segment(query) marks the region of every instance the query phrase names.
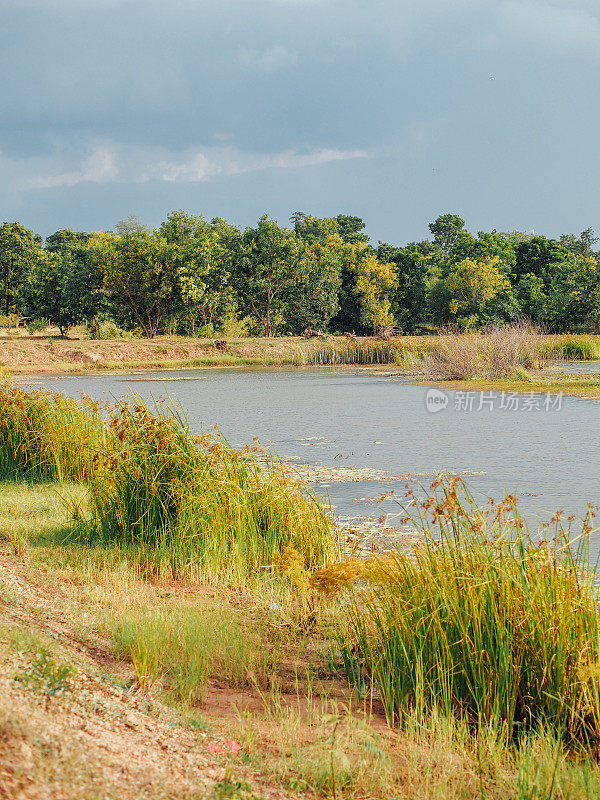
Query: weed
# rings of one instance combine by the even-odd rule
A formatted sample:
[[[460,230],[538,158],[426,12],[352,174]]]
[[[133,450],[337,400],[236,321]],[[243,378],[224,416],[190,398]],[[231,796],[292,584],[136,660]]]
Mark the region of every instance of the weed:
[[[31,664],[25,671],[14,676],[15,680],[25,684],[37,691],[51,697],[62,692],[70,691],[72,687],[71,680],[74,674],[74,668],[66,663],[57,663],[48,649],[40,648],[37,652],[33,651]]]

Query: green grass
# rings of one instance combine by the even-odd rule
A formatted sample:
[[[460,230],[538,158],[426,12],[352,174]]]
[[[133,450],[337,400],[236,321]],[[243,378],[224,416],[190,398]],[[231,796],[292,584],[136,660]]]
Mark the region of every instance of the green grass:
[[[87,490],[86,496],[71,504],[74,519],[69,538],[89,546],[116,547],[131,554],[144,572],[199,579],[220,575],[223,579],[244,580],[251,572],[278,561],[288,546],[300,553],[306,566],[313,568],[335,558],[338,550],[332,517],[316,498],[286,474],[277,459],[248,446],[244,451],[235,451],[217,433],[192,436],[185,420],[171,409],[159,404],[154,414],[140,400],[124,401],[103,409],[107,419],[104,423],[98,405],[91,402],[80,404],[59,394],[40,391],[30,392],[6,384],[0,385],[0,478],[17,478],[33,481],[79,480]]]
[[[390,723],[402,723],[410,713],[424,716],[435,712],[465,718],[474,725],[490,725],[509,740],[521,730],[547,728],[560,740],[597,747],[600,739],[600,627],[596,573],[588,558],[593,509],[576,539],[570,524],[555,518],[544,542],[533,541],[519,517],[512,497],[484,509],[479,509],[459,479],[442,479],[434,485],[435,492],[423,506],[415,505],[416,520],[424,538],[411,555],[396,553],[360,564],[356,562],[326,569],[316,579],[326,588],[360,575],[362,581],[351,588],[347,610],[350,631],[341,633],[343,661],[348,677],[359,686],[372,684],[380,694]]]
[[[259,621],[255,620],[251,624],[223,598],[206,600],[193,602],[171,601],[156,609],[135,607],[113,618],[109,623],[117,655],[131,661],[140,687],[149,686],[160,679],[167,697],[173,702],[187,706],[198,705],[204,697],[209,680],[215,678],[233,688],[265,684],[274,667],[278,654],[276,643],[270,638],[269,648],[265,647],[265,631]]]
[[[548,353],[551,358],[557,358],[567,360],[592,360],[600,358],[600,341],[595,337],[580,335],[582,336],[559,336],[553,341],[549,345]]]
[[[89,474],[92,455],[103,445],[105,431],[97,404],[90,402],[79,404],[61,394],[42,391],[27,392],[6,382],[0,382],[0,479],[24,478],[28,480],[45,482],[83,479]]]
[[[307,566],[316,566],[336,556],[337,548],[332,519],[317,499],[289,478],[275,459],[258,460],[250,447],[241,452],[233,449],[217,434],[191,435],[184,420],[160,404],[155,415],[138,401],[118,404],[110,414],[108,448],[98,453],[87,481],[90,494],[91,522],[83,520],[76,533],[89,545],[111,545],[137,552],[146,558],[149,571],[181,576],[243,578],[256,569],[278,561],[286,547],[291,546],[301,553]]]

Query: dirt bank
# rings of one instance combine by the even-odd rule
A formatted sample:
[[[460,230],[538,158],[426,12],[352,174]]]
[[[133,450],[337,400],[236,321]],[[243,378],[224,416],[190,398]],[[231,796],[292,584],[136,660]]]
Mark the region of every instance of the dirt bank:
[[[366,337],[351,342],[343,337],[329,337],[325,340],[305,340],[299,337],[233,339],[222,342],[211,339],[172,337],[158,337],[152,340],[130,339],[98,340],[52,337],[0,337],[0,367],[11,373],[79,373],[98,370],[165,368],[185,368],[215,366],[261,366],[351,363],[390,363],[394,361],[394,351],[399,343],[391,344]]]

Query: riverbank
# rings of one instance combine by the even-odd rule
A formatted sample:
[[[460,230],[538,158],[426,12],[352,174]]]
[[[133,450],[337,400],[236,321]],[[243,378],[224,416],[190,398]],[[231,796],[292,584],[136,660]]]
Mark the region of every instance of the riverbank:
[[[158,337],[151,340],[131,339],[98,340],[37,337],[0,338],[0,367],[12,374],[43,373],[79,374],[101,370],[180,369],[215,367],[290,366],[352,364],[396,364],[397,353],[403,346],[399,339],[390,344],[369,336],[352,341],[342,337],[308,340],[298,337],[233,339],[225,341],[209,339],[174,337]],[[420,341],[413,341],[410,348],[424,347]]]
[[[434,479],[429,496],[416,504],[411,489],[399,500],[414,537],[405,549],[372,552],[342,541],[330,513],[301,481],[303,476],[254,445],[235,451],[217,434],[191,435],[184,419],[162,404],[154,413],[137,401],[122,401],[101,412],[98,403],[0,386],[0,723],[0,797],[59,800],[165,800],[263,800],[300,797],[366,800],[506,800],[575,798],[600,795],[600,662],[597,582],[588,547],[596,509],[590,507],[581,527],[556,515],[544,546],[527,536],[513,497],[478,506],[458,475]],[[316,481],[334,477],[308,473]],[[581,542],[571,555],[570,541]]]
[[[516,338],[509,328],[506,335],[500,331],[490,336],[474,334],[444,334],[437,336],[402,336],[387,340],[371,337],[326,336],[307,340],[301,337],[251,338],[220,340],[161,336],[151,340],[132,338],[97,340],[86,338],[63,339],[57,336],[0,336],[0,369],[11,374],[81,374],[98,371],[122,371],[219,367],[334,366],[391,366],[403,374],[412,373],[449,380],[463,376],[470,378],[500,370],[504,376],[523,364],[527,367],[551,360],[585,359],[600,358],[600,336],[543,336],[519,330]]]
[[[55,535],[71,523],[62,498],[78,495],[82,489],[72,484],[0,484],[0,797],[24,800],[140,800],[227,800],[289,800],[295,798],[353,798],[357,800],[521,800],[595,797],[600,790],[600,768],[584,751],[576,752],[545,734],[534,734],[508,747],[492,728],[477,732],[467,724],[439,714],[408,717],[400,728],[389,728],[379,699],[366,688],[361,699],[350,689],[337,664],[336,607],[321,601],[315,608],[302,602],[297,588],[286,589],[272,575],[233,589],[218,583],[196,583],[144,577],[125,554],[75,544],[57,545]],[[165,619],[192,630],[195,652],[203,657],[179,663],[191,684],[202,681],[202,695],[176,698],[168,668],[173,649],[158,650]],[[185,650],[189,639],[181,629],[175,642]]]

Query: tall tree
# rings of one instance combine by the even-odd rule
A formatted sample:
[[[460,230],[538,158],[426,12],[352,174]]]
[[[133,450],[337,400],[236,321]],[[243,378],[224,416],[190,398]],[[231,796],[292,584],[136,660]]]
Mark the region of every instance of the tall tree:
[[[6,222],[0,228],[0,285],[2,293],[1,302],[1,309],[8,317],[13,309],[17,293],[24,281],[28,270],[41,255],[41,239],[23,226],[19,222],[10,223]]]
[[[362,232],[365,227],[365,222],[359,217],[342,214],[338,214],[335,218],[338,228],[338,233],[344,242],[355,244],[367,244],[369,241],[369,236]]]
[[[499,267],[499,259],[497,256],[481,262],[466,259],[453,265],[445,282],[450,298],[450,313],[457,318],[459,323],[465,327],[469,327],[488,321],[489,315],[489,305],[501,292],[510,290],[510,283]]]
[[[434,237],[434,246],[448,256],[464,228],[465,222],[460,216],[454,214],[445,214],[439,216],[434,222],[429,224],[429,228]]]
[[[215,220],[210,224],[201,216],[189,215],[182,211],[173,211],[161,225],[160,232],[171,248],[171,258],[179,279],[180,307],[174,310],[186,318],[193,334],[198,320],[204,326],[213,325],[228,312],[234,311],[236,304],[232,281],[232,264],[240,233],[222,220]]]
[[[66,249],[58,252],[46,250],[33,263],[22,291],[23,303],[23,312],[30,320],[45,320],[58,327],[62,336],[66,336],[71,327],[92,318],[98,312],[102,297],[100,289],[101,283],[100,273],[92,262],[89,251],[78,252]]]
[[[158,333],[162,322],[171,313],[179,285],[177,272],[168,241],[157,232],[136,231],[118,236],[103,234],[91,237],[90,246],[95,255],[96,262],[102,271],[104,287],[113,313],[125,327],[130,329],[139,326],[147,337],[152,338]]]
[[[262,324],[266,336],[272,336],[277,326],[285,322],[285,313],[290,301],[290,293],[293,287],[297,285],[310,258],[310,252],[306,243],[296,236],[295,232],[281,227],[265,215],[260,219],[256,228],[248,228],[242,236],[242,258],[240,275],[246,286],[245,299],[252,312]]]
[[[427,281],[428,264],[420,246],[416,244],[409,245],[405,248],[398,248],[381,243],[376,251],[377,258],[383,262],[393,263],[395,268],[397,284],[392,301],[392,311],[398,325],[406,332],[412,332],[415,328],[424,318],[426,313]]]

